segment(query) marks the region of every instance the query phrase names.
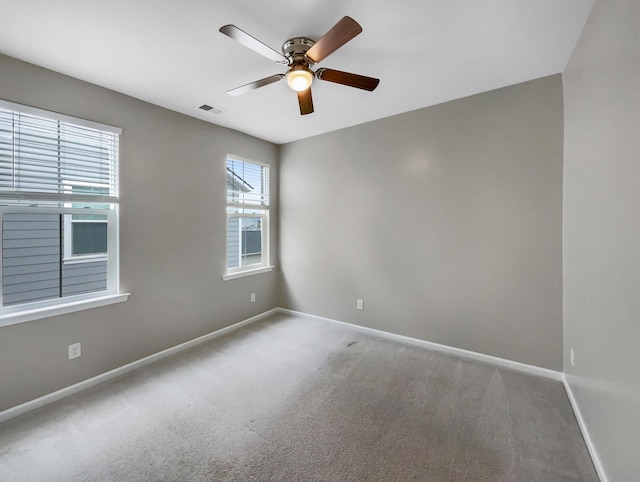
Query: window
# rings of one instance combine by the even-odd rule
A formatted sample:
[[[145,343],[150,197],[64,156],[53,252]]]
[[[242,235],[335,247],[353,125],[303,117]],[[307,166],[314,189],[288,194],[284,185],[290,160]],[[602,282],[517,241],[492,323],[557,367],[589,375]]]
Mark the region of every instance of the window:
[[[0,101],[0,223],[2,246],[0,317],[118,293],[118,150],[120,129],[12,103]]]
[[[64,219],[64,238],[71,240],[64,247],[64,258],[68,263],[72,260],[81,261],[88,261],[88,256],[94,256],[93,260],[98,258],[107,259],[107,247],[108,231],[107,216],[100,214],[65,214]],[[79,185],[69,186],[73,194],[87,194],[94,193],[100,195],[109,195],[109,187],[91,187]],[[65,203],[66,207],[89,209],[93,208],[109,209],[109,204],[66,203]]]
[[[227,204],[227,252],[226,279],[271,269],[269,265],[269,165],[241,159],[237,157],[228,156],[226,164]]]

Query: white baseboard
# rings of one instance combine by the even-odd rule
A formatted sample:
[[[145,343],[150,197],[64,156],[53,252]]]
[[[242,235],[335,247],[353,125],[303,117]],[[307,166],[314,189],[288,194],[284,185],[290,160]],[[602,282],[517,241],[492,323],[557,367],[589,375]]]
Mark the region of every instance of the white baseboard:
[[[609,480],[607,476],[602,463],[593,443],[587,426],[580,409],[577,401],[569,384],[565,374],[563,374],[562,381],[569,399],[571,405],[589,452],[595,468],[601,482],[608,482]]]
[[[559,381],[563,383],[583,436],[597,472],[602,482],[609,482],[603,466],[592,442],[585,422],[573,393],[564,373],[493,356],[409,337],[323,317],[281,308],[276,308],[235,324],[162,351],[133,362],[33,400],[0,412],[0,423],[82,391],[99,384],[123,375],[136,369],[239,329],[247,325],[276,313],[289,314],[303,318],[328,322],[346,327],[353,330],[410,344],[468,359],[474,360],[518,371]]]
[[[478,361],[562,382],[566,391],[588,449],[601,482],[609,482],[590,436],[579,406],[564,373],[493,356],[396,334],[332,319],[283,308],[275,308],[240,322],[148,356],[70,386],[0,412],[0,423],[31,411],[125,374],[149,364],[219,337],[276,313],[287,314],[309,319],[324,321],[347,327],[360,332],[393,340],[464,358]]]
[[[273,309],[266,312],[221,329],[151,355],[70,386],[0,412],[0,423],[31,411],[99,384],[115,378],[156,361],[219,337],[278,312],[278,309]]]
[[[436,351],[453,355],[459,357],[482,362],[526,373],[559,381],[563,381],[563,373],[556,371],[519,362],[493,356],[440,344],[397,334],[361,326],[332,319],[281,308],[277,308],[277,312],[285,314],[289,314],[305,318],[325,321],[344,326],[354,330],[422,347]]]

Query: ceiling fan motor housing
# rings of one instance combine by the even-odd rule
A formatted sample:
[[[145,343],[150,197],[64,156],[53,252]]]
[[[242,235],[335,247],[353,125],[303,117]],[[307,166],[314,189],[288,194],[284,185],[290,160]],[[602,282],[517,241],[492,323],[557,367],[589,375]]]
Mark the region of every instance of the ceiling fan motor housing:
[[[296,37],[288,40],[282,45],[282,49],[283,55],[287,58],[289,65],[300,64],[308,66],[313,65],[313,62],[305,56],[306,52],[316,43],[312,40],[305,37]]]

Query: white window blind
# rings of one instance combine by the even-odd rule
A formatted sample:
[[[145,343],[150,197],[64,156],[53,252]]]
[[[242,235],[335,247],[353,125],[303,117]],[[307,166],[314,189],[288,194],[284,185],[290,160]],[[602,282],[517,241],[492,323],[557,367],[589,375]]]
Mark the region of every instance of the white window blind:
[[[118,194],[118,151],[119,129],[87,122],[83,125],[66,121],[62,115],[50,118],[24,111],[29,109],[15,109],[11,103],[0,101],[0,196],[6,199],[24,199],[58,201],[117,202]],[[98,189],[73,190],[73,186],[93,187]]]

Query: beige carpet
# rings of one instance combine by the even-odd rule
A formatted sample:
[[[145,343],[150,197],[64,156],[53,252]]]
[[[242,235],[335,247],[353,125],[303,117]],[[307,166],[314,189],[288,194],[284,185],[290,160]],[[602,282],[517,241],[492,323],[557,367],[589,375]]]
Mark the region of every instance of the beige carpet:
[[[359,333],[331,324],[278,315],[224,337],[0,425],[0,481],[252,481],[256,480],[293,481],[598,481],[562,384],[552,381],[486,365]]]

